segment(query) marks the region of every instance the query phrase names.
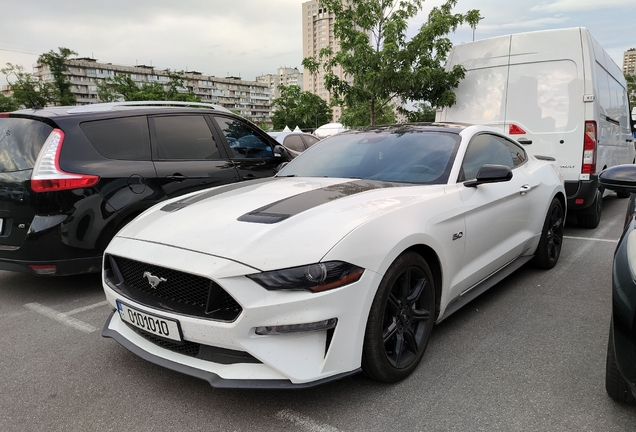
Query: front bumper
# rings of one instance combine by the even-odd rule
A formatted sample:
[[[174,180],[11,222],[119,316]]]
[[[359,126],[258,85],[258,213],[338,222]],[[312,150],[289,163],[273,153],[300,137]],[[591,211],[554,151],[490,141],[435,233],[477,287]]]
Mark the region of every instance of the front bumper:
[[[112,314],[104,328],[103,336],[112,338],[142,358],[174,370],[206,380],[216,387],[247,387],[270,388],[313,386],[360,371],[363,338],[370,305],[380,280],[380,275],[367,270],[359,281],[341,288],[321,293],[312,293],[305,291],[268,291],[243,275],[257,272],[253,268],[231,261],[203,254],[135,240],[115,238],[106,253],[146,262],[206,277],[214,280],[240,304],[242,311],[233,322],[225,322],[151,308],[124,296],[104,281],[104,290],[109,303],[115,310],[117,299],[143,312],[179,321],[185,341],[208,347],[247,355],[255,360],[222,362],[192,357],[161,346],[140,335],[121,319],[118,313]],[[255,327],[312,323],[337,317],[338,323],[334,330],[273,335],[256,335]]]
[[[206,362],[202,364],[196,361],[188,362],[186,358],[175,361],[162,356],[161,352],[155,352],[153,347],[142,348],[146,341],[140,336],[128,333],[130,329],[122,322],[117,313],[113,312],[106,322],[102,332],[102,337],[112,338],[133,353],[147,361],[177,372],[207,381],[212,387],[219,388],[279,389],[296,388],[308,388],[343,378],[350,375],[358,373],[360,369],[335,375],[322,379],[306,383],[299,383],[295,384],[283,377],[274,375],[269,379],[262,377],[270,374],[270,369],[257,365],[250,367],[253,374],[262,378],[256,379],[238,379],[224,378],[216,373],[208,371],[210,365]],[[244,375],[244,371],[237,375]],[[245,368],[245,364],[240,367]]]

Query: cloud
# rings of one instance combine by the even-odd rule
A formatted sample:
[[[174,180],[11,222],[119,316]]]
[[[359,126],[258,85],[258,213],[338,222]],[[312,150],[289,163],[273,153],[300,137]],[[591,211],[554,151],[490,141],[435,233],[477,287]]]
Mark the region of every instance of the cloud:
[[[587,12],[595,10],[605,10],[609,8],[628,8],[633,9],[634,5],[634,0],[605,0],[601,1],[581,0],[558,0],[551,2],[543,2],[531,8],[531,11],[536,12],[558,13],[559,12]]]

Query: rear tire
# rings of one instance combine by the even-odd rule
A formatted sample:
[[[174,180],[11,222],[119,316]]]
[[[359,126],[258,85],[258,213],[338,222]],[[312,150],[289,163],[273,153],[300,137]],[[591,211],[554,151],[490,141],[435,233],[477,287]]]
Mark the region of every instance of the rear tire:
[[[533,261],[536,266],[545,269],[550,269],[554,267],[558,261],[562,247],[563,237],[564,213],[563,206],[557,198],[554,198],[551,203],[546,216],[539,244],[536,251]]]
[[[627,383],[620,373],[617,366],[615,355],[613,331],[613,326],[610,326],[610,332],[609,336],[606,366],[606,374],[605,381],[607,394],[617,402],[634,404],[636,401]]]
[[[398,257],[391,265],[380,283],[372,304],[365,332],[362,360],[362,369],[370,378],[389,383],[393,383],[402,380],[412,373],[421,361],[430,337],[435,317],[435,289],[432,274],[425,260],[419,255],[413,252],[406,252]]]
[[[602,207],[602,192],[599,190],[597,190],[594,201],[591,206],[577,213],[577,221],[579,226],[583,228],[587,228],[592,229],[596,228],[600,223]]]

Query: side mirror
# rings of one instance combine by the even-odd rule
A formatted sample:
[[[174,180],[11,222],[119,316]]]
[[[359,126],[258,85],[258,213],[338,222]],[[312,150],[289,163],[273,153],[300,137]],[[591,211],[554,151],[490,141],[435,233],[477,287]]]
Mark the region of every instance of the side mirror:
[[[630,164],[626,164],[624,165],[618,165],[606,169],[599,174],[599,181],[600,185],[607,189],[621,193],[636,193],[636,165]]]
[[[464,186],[469,187],[476,187],[481,184],[503,182],[511,180],[513,176],[510,167],[504,165],[484,164],[479,170],[476,176],[476,179],[464,182]]]
[[[288,161],[292,159],[291,158],[286,148],[279,144],[275,146],[273,150],[274,156],[276,158],[278,158],[283,159]]]

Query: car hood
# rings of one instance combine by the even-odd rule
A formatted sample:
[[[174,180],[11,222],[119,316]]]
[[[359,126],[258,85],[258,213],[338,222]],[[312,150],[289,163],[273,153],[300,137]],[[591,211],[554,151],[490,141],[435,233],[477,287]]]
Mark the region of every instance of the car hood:
[[[273,178],[219,187],[161,203],[143,214],[125,227],[117,236],[167,245],[230,259],[263,271],[317,262],[350,232],[367,221],[416,202],[427,200],[444,193],[444,185],[419,186],[375,181],[326,178]]]

